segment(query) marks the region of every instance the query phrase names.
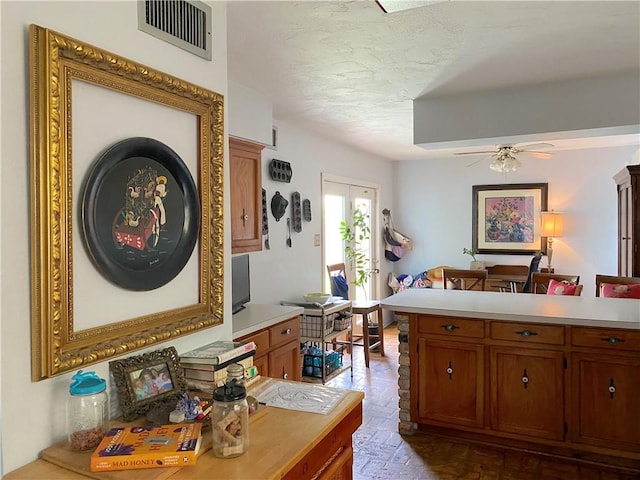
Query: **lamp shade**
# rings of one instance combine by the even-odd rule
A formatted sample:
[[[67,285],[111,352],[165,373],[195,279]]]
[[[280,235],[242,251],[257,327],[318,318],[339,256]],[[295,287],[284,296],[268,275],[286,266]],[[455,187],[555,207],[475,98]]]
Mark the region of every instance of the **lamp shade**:
[[[563,212],[548,211],[550,212],[541,212],[541,236],[546,237],[561,237],[563,234]]]

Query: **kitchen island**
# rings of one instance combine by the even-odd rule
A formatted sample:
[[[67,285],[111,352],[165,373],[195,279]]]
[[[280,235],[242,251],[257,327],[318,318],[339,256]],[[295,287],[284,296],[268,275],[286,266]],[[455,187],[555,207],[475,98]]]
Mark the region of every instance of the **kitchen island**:
[[[429,289],[409,289],[381,301],[382,308],[395,312],[400,334],[400,365],[399,372],[400,414],[399,431],[404,434],[426,431],[512,447],[535,450],[555,455],[609,464],[640,471],[640,303],[636,300]]]

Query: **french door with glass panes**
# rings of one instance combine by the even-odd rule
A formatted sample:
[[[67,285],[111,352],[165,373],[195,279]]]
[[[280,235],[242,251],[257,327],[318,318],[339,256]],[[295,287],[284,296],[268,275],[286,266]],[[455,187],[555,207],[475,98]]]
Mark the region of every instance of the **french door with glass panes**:
[[[379,259],[377,254],[378,250],[378,207],[377,202],[378,192],[375,186],[358,185],[357,181],[335,177],[323,176],[322,188],[323,200],[323,279],[324,291],[330,291],[330,281],[326,269],[326,265],[344,262],[346,267],[346,275],[349,282],[349,299],[354,300],[372,300],[378,298]],[[369,273],[362,287],[357,287],[350,282],[357,276],[354,265],[347,260],[345,253],[345,245],[340,230],[340,222],[346,222],[351,226],[353,215],[356,210],[363,214],[370,231],[368,238],[364,238],[359,241],[358,249],[365,255],[365,270]],[[356,238],[362,232],[356,231]]]

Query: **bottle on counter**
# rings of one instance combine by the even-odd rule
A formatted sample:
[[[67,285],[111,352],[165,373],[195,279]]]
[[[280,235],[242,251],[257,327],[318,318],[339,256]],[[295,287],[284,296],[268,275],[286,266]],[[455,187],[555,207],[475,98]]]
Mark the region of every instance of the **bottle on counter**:
[[[84,372],[80,369],[72,378],[72,382],[69,388],[70,395],[67,400],[66,411],[68,442],[70,449],[78,451],[92,450],[96,448],[106,433],[108,426],[109,419],[108,396],[106,390],[106,381],[98,376],[93,372]]]
[[[213,452],[216,457],[223,458],[231,458],[236,457],[246,452],[249,446],[249,412],[244,383],[236,378],[228,378],[225,385],[214,390],[213,399],[212,418]]]

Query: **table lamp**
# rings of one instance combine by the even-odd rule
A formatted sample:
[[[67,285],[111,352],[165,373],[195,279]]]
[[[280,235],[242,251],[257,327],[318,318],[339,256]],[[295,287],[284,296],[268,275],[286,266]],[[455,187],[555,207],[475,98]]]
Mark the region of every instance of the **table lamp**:
[[[554,237],[561,237],[563,233],[563,212],[548,211],[550,212],[541,212],[541,236],[547,237],[548,241],[547,255],[549,272],[550,272],[553,252],[552,246]]]

